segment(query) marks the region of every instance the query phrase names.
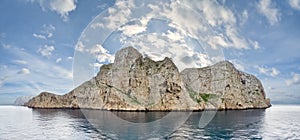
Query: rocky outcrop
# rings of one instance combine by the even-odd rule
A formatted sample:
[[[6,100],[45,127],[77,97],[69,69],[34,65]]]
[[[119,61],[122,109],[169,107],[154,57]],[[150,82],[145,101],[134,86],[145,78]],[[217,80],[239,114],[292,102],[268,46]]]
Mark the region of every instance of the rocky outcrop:
[[[24,106],[28,101],[34,97],[35,96],[23,96],[16,98],[16,100],[14,101],[14,105],[19,106]]]
[[[26,105],[34,108],[84,108],[95,109],[118,110],[140,110],[145,111],[158,110],[162,111],[173,110],[202,110],[206,108],[210,109],[214,108],[223,109],[265,108],[270,106],[269,100],[265,99],[264,90],[259,80],[253,76],[246,74],[235,69],[232,64],[227,61],[218,63],[210,67],[186,69],[179,73],[178,69],[171,59],[167,58],[160,61],[154,61],[148,58],[144,58],[139,52],[132,47],[128,47],[120,50],[116,53],[114,63],[103,65],[100,69],[99,73],[95,77],[79,86],[70,92],[64,95],[58,95],[44,92],[30,100]]]
[[[192,68],[186,69],[181,72],[181,77],[183,80],[190,96],[193,100],[201,104],[205,103],[205,107],[209,109],[217,108],[222,110],[223,109],[237,109],[260,108],[265,108],[270,107],[270,100],[266,99],[264,89],[260,81],[254,76],[240,71],[235,68],[231,62],[227,61],[223,61],[209,67],[201,68]]]

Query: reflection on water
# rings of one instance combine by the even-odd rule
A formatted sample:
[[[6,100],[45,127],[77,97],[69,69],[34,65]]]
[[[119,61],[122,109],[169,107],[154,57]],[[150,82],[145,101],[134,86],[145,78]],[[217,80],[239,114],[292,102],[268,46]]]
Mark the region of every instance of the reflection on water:
[[[149,132],[146,125],[138,128],[139,130],[129,128],[125,130],[118,130],[117,127],[124,124],[113,123],[116,116],[135,122],[148,122],[152,123],[159,118],[169,114],[166,112],[154,112],[150,113],[140,112],[112,112],[116,115],[111,116],[112,113],[107,113],[110,111],[105,111],[85,110],[84,116],[80,110],[50,109],[31,109],[24,107],[4,106],[0,106],[0,139],[65,139],[114,139],[119,137],[116,133],[123,133],[128,135],[123,135],[125,139],[138,139],[137,135],[145,132]],[[299,139],[300,125],[300,106],[274,106],[265,110],[261,109],[257,110],[221,111],[217,112],[213,120],[204,128],[199,128],[198,125],[202,112],[193,112],[188,120],[178,130],[163,138],[170,139]],[[94,126],[85,119],[86,115],[99,115],[106,116],[105,120],[96,120],[93,122]],[[163,131],[167,130],[168,126],[172,126],[172,124],[155,124],[157,131]],[[114,126],[116,130],[109,133],[101,128],[110,128],[112,126]],[[181,115],[185,112],[175,112]],[[158,136],[155,134],[149,134],[154,137]],[[149,124],[147,123],[139,123],[142,124]],[[110,119],[111,121],[106,121]]]
[[[258,110],[241,110],[237,111],[235,110],[221,111],[217,112],[213,120],[204,128],[200,128],[196,125],[199,121],[199,117],[203,113],[199,112],[194,112],[190,117],[186,123],[175,132],[168,137],[169,139],[175,138],[180,139],[178,138],[191,139],[229,139],[234,138],[243,139],[248,138],[252,139],[261,138],[260,131],[261,126],[265,115],[265,110],[260,109]]]
[[[113,111],[111,112],[120,118],[127,121],[135,123],[147,123],[152,122],[158,120],[162,118],[171,112],[132,112],[124,111],[126,112],[118,111]]]
[[[95,128],[104,133],[108,136],[112,138],[123,139],[145,139],[165,137],[172,133],[177,129],[187,120],[191,113],[192,112],[124,112],[93,110],[81,110],[85,116],[92,123]],[[135,122],[132,121],[135,119]]]

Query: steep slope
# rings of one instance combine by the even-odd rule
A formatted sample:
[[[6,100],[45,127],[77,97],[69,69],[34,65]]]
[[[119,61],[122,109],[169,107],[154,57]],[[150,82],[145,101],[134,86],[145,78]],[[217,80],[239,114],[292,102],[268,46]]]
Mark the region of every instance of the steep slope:
[[[132,47],[128,47],[120,50],[116,53],[114,63],[103,65],[100,69],[99,73],[95,77],[79,86],[70,92],[64,95],[57,95],[50,93],[44,92],[30,100],[27,104],[28,107],[37,108],[84,108],[95,109],[118,110],[143,110],[141,111],[156,110],[164,111],[171,110],[202,110],[206,108],[231,109],[260,108],[266,108],[270,106],[269,100],[265,98],[265,94],[262,86],[259,80],[253,76],[236,70],[232,64],[227,61],[221,62],[209,67],[203,68],[194,68],[186,69],[179,73],[178,69],[171,59],[167,58],[160,61],[154,61],[148,58],[144,58],[137,50]]]
[[[186,69],[181,72],[181,76],[183,80],[191,98],[195,101],[200,103],[206,102],[206,107],[208,108],[229,109],[236,109],[259,108],[266,108],[270,106],[270,100],[265,98],[265,93],[263,87],[261,83],[255,76],[242,72],[238,70],[228,61],[223,61],[209,67],[201,68],[192,68]]]
[[[190,109],[192,101],[185,92],[180,76],[180,74],[176,66],[169,58],[165,58],[164,60],[156,62],[148,58],[144,58],[138,51],[131,47],[122,49],[116,53],[114,63],[102,66],[96,77],[84,83],[67,94],[63,95],[55,95],[48,93],[42,93],[30,101],[27,105],[34,108],[82,108],[104,109],[111,110],[183,110]]]

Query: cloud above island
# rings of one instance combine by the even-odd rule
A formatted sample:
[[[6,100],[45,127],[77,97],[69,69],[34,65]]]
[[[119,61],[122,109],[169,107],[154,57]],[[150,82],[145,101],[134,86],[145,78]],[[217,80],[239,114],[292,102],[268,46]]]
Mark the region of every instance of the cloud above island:
[[[69,20],[68,19],[68,16],[70,12],[74,11],[76,8],[76,6],[77,0],[31,0],[31,2],[37,2],[39,4],[43,11],[47,11],[48,10],[53,11],[60,15],[63,19],[65,21]]]
[[[279,11],[276,7],[275,3],[271,3],[273,2],[270,0],[260,0],[257,5],[258,7],[259,12],[265,16],[270,24],[270,25],[274,25],[280,21],[280,15],[281,15]]]
[[[159,1],[137,0],[95,1],[89,1],[67,0],[63,1],[55,0],[28,0],[24,1],[0,1],[1,13],[2,13],[0,25],[0,58],[0,83],[1,87],[0,92],[3,98],[26,94],[38,94],[41,89],[62,93],[72,88],[72,65],[79,61],[78,66],[88,70],[79,73],[95,72],[87,76],[86,80],[94,76],[102,65],[112,62],[115,52],[122,47],[132,45],[146,56],[161,61],[165,56],[169,57],[182,68],[189,67],[202,67],[226,59],[233,63],[238,69],[254,75],[261,79],[266,88],[266,95],[277,102],[286,96],[286,93],[292,94],[296,97],[300,97],[298,80],[299,68],[299,39],[297,38],[300,34],[298,25],[300,17],[299,12],[299,0],[276,1],[272,0],[252,1],[216,0],[192,0],[188,1],[180,0],[165,0]],[[94,20],[88,28],[90,35],[81,33],[93,19]],[[16,74],[24,69],[28,69],[30,74]],[[88,36],[83,40],[78,41],[80,36]],[[29,91],[30,87],[40,90],[36,91]],[[6,78],[12,75],[18,75],[13,78]],[[82,54],[78,59],[75,54]],[[98,16],[103,18],[96,20]],[[92,61],[84,61],[88,58]]]

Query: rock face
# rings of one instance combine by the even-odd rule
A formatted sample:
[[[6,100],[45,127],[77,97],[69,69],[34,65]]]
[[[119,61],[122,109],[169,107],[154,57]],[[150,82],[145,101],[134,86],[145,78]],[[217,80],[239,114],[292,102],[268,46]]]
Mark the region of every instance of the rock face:
[[[227,61],[218,63],[210,67],[186,69],[179,73],[178,69],[171,59],[167,58],[161,61],[154,61],[148,58],[144,58],[138,51],[131,47],[120,49],[116,54],[114,63],[102,66],[97,76],[79,86],[70,92],[64,95],[58,95],[44,92],[29,101],[26,106],[36,108],[84,108],[95,109],[118,110],[140,110],[145,111],[158,110],[162,111],[173,110],[202,110],[206,108],[211,109],[215,108],[220,109],[235,109],[258,108],[266,108],[270,106],[269,100],[265,98],[265,94],[262,86],[259,80],[253,76],[246,74],[235,69],[232,64]]]
[[[260,81],[254,76],[240,71],[235,68],[229,61],[223,61],[209,67],[201,68],[194,68],[186,69],[181,72],[181,76],[184,82],[189,94],[192,99],[200,104],[205,103],[205,108],[231,109],[237,109],[260,108],[266,108],[271,106],[269,99],[266,99],[264,90],[262,85]]]
[[[24,106],[28,101],[34,97],[35,96],[22,96],[20,97],[19,97],[15,100],[14,105],[20,106]]]

